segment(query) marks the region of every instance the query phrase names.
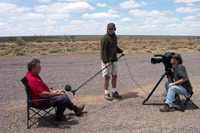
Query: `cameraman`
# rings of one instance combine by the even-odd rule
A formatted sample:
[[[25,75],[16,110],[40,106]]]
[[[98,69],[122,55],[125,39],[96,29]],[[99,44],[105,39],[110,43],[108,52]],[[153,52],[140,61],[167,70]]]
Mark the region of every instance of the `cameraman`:
[[[191,84],[188,78],[188,75],[185,68],[182,64],[183,62],[180,54],[173,54],[170,63],[172,64],[173,68],[173,74],[175,81],[171,83],[170,82],[166,82],[165,85],[166,92],[167,94],[167,98],[165,102],[166,105],[162,108],[160,108],[160,111],[163,112],[170,112],[174,110],[173,105],[174,100],[175,102],[175,94],[188,95],[192,93],[193,93]]]

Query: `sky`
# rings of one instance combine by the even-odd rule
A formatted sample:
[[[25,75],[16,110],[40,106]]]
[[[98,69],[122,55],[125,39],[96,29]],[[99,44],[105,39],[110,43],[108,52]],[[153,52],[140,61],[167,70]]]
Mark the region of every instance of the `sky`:
[[[103,35],[106,33],[107,23],[115,23],[116,27],[116,34],[119,35],[179,35],[200,36],[200,0],[0,0],[0,36],[30,36],[63,35]]]

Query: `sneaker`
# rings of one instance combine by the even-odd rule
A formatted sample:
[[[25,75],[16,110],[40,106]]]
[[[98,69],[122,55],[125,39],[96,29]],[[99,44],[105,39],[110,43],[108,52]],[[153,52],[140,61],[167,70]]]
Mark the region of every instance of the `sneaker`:
[[[77,108],[75,112],[76,116],[81,116],[82,114],[82,110],[84,109],[85,105],[84,104],[82,105],[77,107]]]
[[[122,97],[118,94],[117,90],[115,93],[112,93],[112,97],[121,99]]]
[[[171,112],[175,110],[174,107],[169,107],[169,105],[165,105],[164,107],[160,108],[160,112]]]
[[[112,101],[113,100],[111,96],[109,95],[111,94],[106,94],[104,98],[109,101]]]
[[[58,121],[65,121],[70,119],[70,116],[68,115],[62,115],[64,116],[59,116],[55,117],[55,120]]]

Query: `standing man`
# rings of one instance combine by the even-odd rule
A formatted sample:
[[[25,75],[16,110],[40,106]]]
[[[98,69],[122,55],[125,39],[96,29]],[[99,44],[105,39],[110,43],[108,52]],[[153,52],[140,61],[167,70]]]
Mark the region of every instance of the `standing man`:
[[[117,45],[117,37],[115,34],[116,28],[114,23],[109,23],[107,26],[107,32],[101,39],[101,52],[102,68],[106,67],[107,68],[103,70],[105,71],[102,71],[104,79],[104,85],[105,95],[105,99],[110,101],[114,100],[112,98],[113,97],[117,98],[121,98],[121,97],[118,93],[116,89],[117,79],[117,53],[122,53],[122,55],[126,55],[125,54]],[[109,88],[109,81],[111,74],[112,76],[112,86],[113,88],[112,93],[112,97],[111,97],[109,93],[108,86]]]
[[[28,72],[27,70],[26,76],[28,80],[28,86],[32,100],[50,98],[51,100],[38,101],[34,101],[33,103],[36,108],[48,108],[54,106],[58,107],[57,108],[56,113],[56,120],[60,121],[64,121],[68,119],[69,119],[69,115],[65,116],[64,113],[65,109],[68,108],[69,110],[73,110],[75,112],[76,116],[80,116],[81,115],[85,105],[82,105],[78,107],[73,104],[69,98],[66,93],[61,90],[51,91],[48,87],[39,76],[40,70],[41,72],[40,60],[36,59],[32,59],[28,64],[27,66],[28,68]]]
[[[175,81],[171,83],[170,82],[166,82],[165,85],[165,87],[167,95],[167,100],[165,102],[166,105],[162,108],[159,110],[162,112],[170,112],[174,110],[173,105],[174,100],[175,102],[175,94],[188,95],[192,94],[193,92],[193,90],[190,82],[188,78],[188,75],[185,68],[182,64],[183,62],[180,54],[173,54],[170,63],[172,64],[173,68],[174,79]]]

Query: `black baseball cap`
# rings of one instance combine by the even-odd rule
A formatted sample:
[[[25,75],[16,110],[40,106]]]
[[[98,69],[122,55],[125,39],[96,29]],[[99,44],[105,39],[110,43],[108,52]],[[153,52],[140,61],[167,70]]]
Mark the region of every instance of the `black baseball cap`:
[[[116,29],[116,28],[114,23],[110,23],[107,25],[107,29],[111,28]]]

